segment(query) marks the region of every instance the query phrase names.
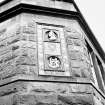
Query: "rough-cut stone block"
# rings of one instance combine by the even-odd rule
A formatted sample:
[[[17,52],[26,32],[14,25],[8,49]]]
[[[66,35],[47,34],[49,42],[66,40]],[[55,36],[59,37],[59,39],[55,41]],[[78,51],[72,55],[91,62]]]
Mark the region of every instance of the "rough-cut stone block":
[[[37,39],[36,40],[36,35],[35,34],[33,35],[34,34],[30,35],[32,34],[28,35],[28,40],[30,41],[34,41],[34,43]]]
[[[93,90],[93,94],[94,104],[97,105],[105,105],[105,98],[102,96],[101,96],[99,92],[94,88]]]
[[[66,38],[66,43],[70,45],[73,45],[73,39],[71,39],[68,35]]]
[[[82,40],[74,39],[73,38],[73,42],[75,46],[85,46]]]
[[[65,35],[72,39],[81,39],[82,41],[82,38],[81,34],[75,31],[73,33],[73,30],[69,30],[71,31],[68,31],[64,34],[67,34]]]
[[[24,50],[23,52],[23,49],[21,54],[19,51],[12,54],[13,53],[11,53],[7,55],[3,56],[3,58],[1,58],[1,62],[0,69],[1,70],[0,74],[0,78],[3,79],[9,78],[19,74],[22,74],[33,75],[37,74],[37,67],[36,69],[37,64],[35,51],[36,51],[35,49],[32,49],[28,50]]]
[[[83,55],[84,57],[83,53],[79,52],[72,51],[67,53],[69,53],[69,56],[72,61],[73,60],[82,60]]]
[[[97,105],[104,105],[105,103],[102,102],[102,100],[95,96],[94,97],[94,104]]]
[[[0,49],[4,48],[5,46],[6,48],[6,41],[1,41],[0,44]]]
[[[71,63],[71,67],[74,68],[84,68],[88,69],[89,68],[89,64],[85,61],[72,60]]]
[[[81,94],[79,93],[83,94],[86,93],[84,94],[89,93],[91,94],[92,92],[93,91],[91,86],[86,84],[70,84],[70,92],[73,93],[77,93]]]
[[[81,46],[79,46],[67,45],[68,51],[70,51],[81,52],[85,54],[87,51],[87,49],[85,47]]]
[[[93,88],[88,85],[87,86],[82,84],[72,84],[66,83],[64,84],[60,83],[42,82],[28,82],[22,81],[20,82],[16,82],[6,85],[5,85],[0,88],[0,105],[22,105],[20,104],[29,105],[59,105],[57,104],[63,105],[67,105],[71,104],[76,105],[80,104],[83,105],[93,105],[93,98],[89,89]]]
[[[36,66],[36,60],[37,62],[36,55],[37,57],[36,53],[36,49],[32,49],[28,48],[29,49],[25,48],[27,49],[23,49],[21,53],[21,56],[18,57],[16,61],[16,65],[29,65]]]
[[[74,39],[69,36],[67,36],[66,39],[66,43],[71,45],[80,46],[85,46],[85,44],[83,40],[79,39]]]
[[[60,95],[58,96],[58,100],[62,101],[62,102],[67,104],[68,105],[68,104],[77,105],[93,105],[93,101],[91,95],[85,94],[87,95],[83,95],[79,94],[79,95],[68,96],[64,96]]]
[[[19,93],[17,92],[22,93],[27,92],[26,87],[27,89],[27,86],[25,82],[15,82],[10,84],[9,84],[5,86],[0,87],[0,98],[4,96],[7,97],[5,96],[9,96]],[[0,103],[1,103],[1,102],[0,101]]]
[[[60,95],[56,96],[57,95],[52,96],[54,95],[48,95],[46,96],[42,95],[44,96],[40,95],[35,96],[37,95],[16,95],[18,96],[14,96],[13,100],[13,104],[17,104],[16,103],[20,105],[20,104],[31,105],[59,105],[57,104],[64,105],[70,105],[68,104],[79,105],[77,104],[82,105],[93,105],[93,103],[91,97],[92,96],[87,95],[89,96],[83,95],[77,96],[79,95],[75,96],[64,96]]]
[[[78,68],[72,68],[72,75],[75,77],[81,77],[86,78],[90,78],[91,75],[89,69],[87,68],[88,69],[80,67]]]
[[[59,83],[49,83],[51,82],[45,83],[47,82],[42,83],[38,82],[40,83],[37,82],[33,83],[29,83],[28,88],[28,89],[30,93],[39,94],[69,94],[69,87],[70,89],[69,84],[64,83],[66,84],[64,85],[63,85]]]
[[[21,32],[24,33],[31,34],[35,34],[35,30],[34,27],[30,26],[22,26],[21,28]]]
[[[38,103],[45,103],[48,104],[46,103],[51,104],[57,104],[57,98],[56,94],[51,94],[53,95],[47,94],[45,95],[36,95],[36,99]]]
[[[13,105],[13,103],[12,96],[9,96],[8,94],[8,96],[0,98],[0,105]]]
[[[16,105],[14,104],[19,105],[23,104],[26,105],[32,105],[36,104],[36,99],[35,95],[17,95],[13,96],[13,105]]]
[[[82,77],[81,69],[79,68],[72,68],[72,76],[75,77]]]
[[[5,34],[7,30],[6,28],[2,28],[4,29],[0,29],[0,36]]]
[[[85,69],[81,69],[82,77],[86,78],[90,78],[91,74],[89,70],[89,68]]]
[[[20,36],[16,36],[18,35],[10,37],[7,39],[7,45],[10,45],[15,43],[19,41],[20,40]]]

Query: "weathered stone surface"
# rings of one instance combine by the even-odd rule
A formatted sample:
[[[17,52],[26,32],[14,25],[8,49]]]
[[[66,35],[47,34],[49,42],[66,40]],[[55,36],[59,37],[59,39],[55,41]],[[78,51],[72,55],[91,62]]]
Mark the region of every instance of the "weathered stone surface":
[[[91,95],[90,96],[88,95],[82,95],[68,96],[60,96],[59,94],[58,99],[60,100],[64,103],[68,104],[77,105],[93,105],[93,101]]]
[[[35,25],[31,22],[26,22],[28,23],[24,25],[20,23],[21,19],[20,16],[15,17],[17,18],[13,18],[5,22],[4,23],[4,27],[1,31],[0,41],[1,39],[2,41],[0,43],[0,70],[1,70],[0,74],[0,78],[3,79],[9,78],[20,74],[26,74],[28,75],[33,74],[31,75],[36,74],[36,67],[37,63],[36,54],[36,42]],[[2,25],[1,23],[0,28]]]
[[[74,37],[74,39],[69,36],[67,36],[66,39],[67,44],[78,46],[84,46],[85,43],[84,43],[83,39],[75,39]]]
[[[95,96],[94,97],[94,104],[97,105],[104,105],[104,103],[102,103],[102,101]]]
[[[83,56],[84,56],[83,53],[79,52],[71,51],[70,53],[69,51],[69,56],[71,60],[82,60]]]
[[[18,75],[29,75],[33,76],[38,75],[38,69],[34,66],[20,65],[18,65],[15,67],[11,65],[8,66],[7,65],[4,69],[0,69],[3,71],[1,72],[0,73],[0,79],[4,79],[12,77]]]
[[[72,68],[72,75],[75,77],[82,77],[81,69],[79,68]]]
[[[78,46],[68,45],[67,47],[69,52],[73,51],[77,52],[81,52],[85,54],[87,53],[87,49],[86,48],[82,46]]]
[[[36,94],[69,94],[69,87],[70,89],[69,84],[61,85],[63,84],[57,83],[49,83],[43,82],[45,83],[41,83],[35,82],[37,83],[30,83],[28,88],[30,92],[34,92]]]
[[[3,36],[6,31],[6,28],[2,29],[0,31],[0,37],[2,34]]]
[[[89,64],[85,61],[72,60],[71,63],[71,67],[76,68],[89,68]]]
[[[19,41],[20,40],[20,36],[11,36],[13,37],[9,37],[7,41],[7,45],[10,45],[15,43]]]
[[[28,82],[23,81],[19,82],[15,82],[1,87],[0,90],[0,105],[18,105],[22,104],[29,105],[60,105],[67,105],[71,104],[76,105],[93,105],[94,102],[99,102],[97,101],[96,101],[92,94],[93,90],[93,87],[89,85],[81,84],[74,84],[66,83],[64,84],[60,83],[42,82]],[[98,104],[101,105],[105,105],[103,104]],[[102,99],[101,102],[103,102]],[[98,105],[97,103],[96,105]]]
[[[93,105],[93,103],[91,95],[89,96],[90,95],[86,95],[88,96],[84,95],[69,96],[65,95],[67,96],[59,95],[46,95],[48,96],[44,95],[17,95],[13,97],[13,105],[16,104],[17,105],[18,104],[33,105],[60,105],[58,104],[63,105],[70,105],[68,104],[72,105],[70,104],[77,105]]]
[[[93,90],[92,87],[86,84],[70,84],[70,92],[73,93],[82,93],[80,94],[88,93],[89,94],[90,93],[91,94]]]
[[[32,69],[30,72],[30,67],[35,69],[35,68],[30,66],[34,66],[36,67],[37,65],[36,53],[36,49],[27,48],[19,49],[19,46],[12,46],[11,49],[12,52],[9,53],[2,56],[1,58],[0,71],[1,69],[0,75],[2,79],[4,78],[8,78],[14,76],[18,74],[32,74],[31,71],[32,73]],[[33,71],[34,73],[34,70]]]
[[[66,29],[65,34],[67,40],[67,38],[74,39],[78,39],[83,40],[83,36],[78,32],[74,29],[70,28],[66,28],[65,31]]]
[[[87,69],[76,68],[72,68],[72,73],[74,77],[78,77],[87,78],[88,77],[89,79],[91,75],[89,70]]]
[[[93,89],[93,97],[94,101],[93,99],[95,105],[105,105],[105,98],[102,96],[100,94],[96,89]]]
[[[27,92],[27,86],[25,82],[14,82],[16,83],[12,83],[5,86],[0,87],[0,98],[6,96],[4,97],[9,96],[10,96],[14,94],[20,93]]]
[[[67,48],[70,60],[69,59],[72,70],[72,73],[74,77],[90,77],[90,70],[89,72],[90,67],[90,63],[89,54],[88,56],[87,51],[86,44],[84,43],[85,41],[82,35],[74,30],[70,28],[71,29],[67,28],[65,34],[66,38]]]
[[[30,68],[35,68],[31,66],[36,66],[37,64],[36,60],[36,55],[34,55],[34,53],[32,55],[28,54],[32,52],[37,52],[35,50],[37,45],[35,43],[31,43],[37,41],[36,38],[37,33],[35,19],[38,21],[42,21],[40,20],[43,18],[45,22],[47,19],[47,17],[41,17],[38,20],[38,16],[34,17],[36,16],[29,14],[22,14],[20,20],[21,18],[21,23],[19,23],[17,24],[16,21],[19,21],[19,18],[15,18],[7,24],[12,24],[11,28],[9,28],[7,27],[6,31],[8,35],[9,35],[8,33],[11,33],[10,37],[7,38],[6,41],[6,45],[11,46],[7,53],[10,52],[12,52],[14,57],[13,59],[15,59],[16,65],[27,65],[32,67]],[[67,38],[72,41],[73,49],[72,51],[70,46],[70,48],[67,49],[71,50],[68,52],[70,57],[70,60],[82,60],[87,58],[83,58],[84,56],[84,52],[87,52],[85,51],[84,50],[84,42],[83,35],[78,31],[74,28],[75,24],[77,23],[71,21],[70,25],[71,24],[73,26],[73,28],[66,27],[65,30],[65,36],[69,36]],[[65,39],[60,31],[61,30],[60,28],[56,26],[58,29],[55,31],[57,31],[59,35],[58,36],[59,40],[58,42],[62,41],[61,42],[62,44],[61,46],[60,49],[57,47],[57,52],[55,52],[59,55],[61,54],[65,55],[66,54],[66,51],[61,51],[60,50],[61,49],[64,50],[65,45],[63,45],[64,44],[66,44],[63,39]],[[58,76],[62,74],[63,75],[69,75],[69,65],[67,65],[67,58],[66,60],[64,55],[63,63],[64,61],[65,68],[63,69],[67,69],[68,67],[68,72],[66,73],[59,73],[53,72],[50,73],[46,72],[46,74],[51,75],[49,74],[57,76],[57,74],[59,74]],[[79,75],[79,77],[87,77],[88,69],[87,71],[87,68],[83,71],[83,68],[80,73],[79,72],[79,69],[78,72],[78,73],[74,73],[75,72],[77,72],[76,70],[73,70],[73,77],[74,75]],[[56,20],[53,16],[52,21],[53,19],[55,20],[51,22],[59,24],[64,23],[62,23],[61,18],[59,23],[57,21],[59,20],[59,18],[56,22],[54,22]],[[55,30],[56,29],[54,26],[48,26],[46,25],[47,28],[51,29],[51,28]],[[25,70],[24,68],[24,75],[28,69],[29,70],[30,67],[27,67],[25,68],[29,68]],[[22,51],[23,49],[24,46],[26,49],[26,50]],[[4,44],[0,46],[5,46],[5,41]],[[13,23],[16,23],[14,26],[13,28]],[[26,53],[22,55],[21,55],[22,53]],[[71,69],[76,69],[77,68],[73,68]],[[4,52],[2,54],[6,52],[4,50]],[[85,70],[86,72],[85,74],[84,72]],[[67,23],[68,24],[67,22],[65,25],[65,27]],[[31,49],[28,49],[27,48],[27,47],[29,48]],[[54,52],[49,51],[52,53]],[[65,23],[67,20],[65,21],[64,19]],[[1,62],[2,64],[2,59]],[[33,48],[32,50],[31,48]],[[58,52],[58,48],[59,50]],[[78,49],[78,53],[77,51]],[[17,66],[16,68],[18,68]],[[13,30],[15,31],[12,31]],[[60,39],[61,37],[61,40]],[[14,45],[15,44],[17,45]],[[6,50],[7,52],[7,49]],[[2,71],[2,68],[1,69]]]
[[[12,96],[5,96],[7,97],[3,96],[5,97],[0,98],[0,105],[13,105],[12,98]]]
[[[8,80],[12,81],[16,79],[21,79],[21,80],[25,79],[25,81],[21,83],[14,83],[14,85],[5,84],[4,86],[0,86],[0,105],[72,105],[93,105],[93,97],[91,97],[92,91],[92,86],[91,88],[89,83],[89,85],[84,84],[84,86],[82,83],[87,82],[86,79],[90,78],[90,62],[88,58],[87,49],[85,44],[84,35],[81,31],[82,30],[76,20],[72,20],[55,17],[38,15],[31,14],[27,14],[23,13],[21,18],[20,21],[15,18],[13,20],[9,20],[6,24],[5,22],[5,26],[0,32],[0,79],[2,79],[2,82]],[[46,57],[47,56],[54,56],[54,55],[60,58],[62,63],[61,62],[62,66],[58,69],[53,69],[52,71],[51,67],[44,65],[44,63],[49,63],[44,60],[44,53]],[[53,38],[49,40],[48,38],[47,41],[44,35],[45,35],[43,30],[46,30],[47,28],[50,30],[57,30],[55,31],[59,33],[57,40],[58,41],[53,41],[57,38],[53,37]],[[62,8],[62,4],[61,1],[56,1],[56,4],[57,8]],[[38,70],[39,69],[41,69],[44,75],[38,75],[40,74]],[[98,101],[100,101],[94,98],[95,104],[97,105]],[[73,78],[74,80],[71,85],[71,79]],[[43,44],[47,42],[47,46]],[[40,23],[47,23],[45,24],[38,24]],[[54,33],[50,33],[51,36]],[[45,79],[48,82],[44,82]],[[79,82],[82,84],[78,84],[78,80]],[[80,82],[79,79],[80,79],[82,80]],[[44,70],[44,66],[46,70]],[[39,81],[43,81],[43,82],[39,82]],[[46,5],[48,5],[47,2]],[[26,1],[29,2],[28,0]],[[63,27],[60,26],[65,26]],[[38,46],[38,51],[37,49]],[[38,53],[38,58],[37,56]],[[70,76],[71,73],[71,78]],[[59,78],[59,83],[58,81]],[[32,81],[29,80],[34,80]],[[51,80],[52,82],[49,81]]]
[[[35,95],[27,94],[25,95],[15,95],[13,98],[13,105],[15,105],[19,104],[20,105],[20,104],[31,105],[57,105],[57,99],[56,95]]]

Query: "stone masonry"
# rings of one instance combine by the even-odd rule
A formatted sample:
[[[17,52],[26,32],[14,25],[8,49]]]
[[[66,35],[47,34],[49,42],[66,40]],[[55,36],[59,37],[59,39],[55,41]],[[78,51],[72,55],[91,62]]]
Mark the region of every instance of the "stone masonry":
[[[70,18],[66,17],[59,17],[52,15],[41,14],[33,13],[21,13],[0,23],[0,105],[105,105],[105,101],[104,96],[100,94],[97,90],[91,83],[93,81],[94,83],[93,76],[91,70],[91,63],[88,52],[87,46],[85,40],[86,34],[79,24],[79,22],[75,19]],[[16,4],[14,0],[8,3],[8,8],[6,6],[4,10],[2,6],[0,12],[5,10],[14,5],[16,5],[20,3],[24,3],[32,5],[37,5],[38,2],[41,7],[42,5],[46,7],[47,3],[50,3],[50,8],[54,8],[63,9],[61,5],[65,6],[66,5],[71,6],[71,10],[76,12],[76,9],[70,4],[64,1],[65,5],[63,5],[63,2],[56,0],[55,5],[53,0],[42,0],[43,2],[36,0],[37,3],[35,4],[35,0],[27,1],[29,0],[16,0]],[[66,10],[70,9],[67,7]]]

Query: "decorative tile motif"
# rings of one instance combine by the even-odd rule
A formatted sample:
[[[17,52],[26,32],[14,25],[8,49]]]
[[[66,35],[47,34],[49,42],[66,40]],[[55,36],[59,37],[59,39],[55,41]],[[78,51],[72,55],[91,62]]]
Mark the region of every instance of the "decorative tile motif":
[[[53,69],[56,69],[60,67],[61,63],[61,61],[58,57],[54,56],[50,56],[47,58],[48,64],[48,66]]]
[[[62,71],[60,72],[64,71],[63,68],[63,66],[61,56],[53,55],[45,55],[45,60],[43,61],[47,61],[45,63],[45,71],[52,71],[59,72]]]
[[[59,31],[54,29],[43,29],[44,41],[53,42],[59,42]]]

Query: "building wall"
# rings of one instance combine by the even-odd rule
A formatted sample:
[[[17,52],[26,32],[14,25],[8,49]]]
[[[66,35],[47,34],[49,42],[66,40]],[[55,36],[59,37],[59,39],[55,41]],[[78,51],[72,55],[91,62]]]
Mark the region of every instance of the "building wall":
[[[51,16],[23,13],[6,21],[0,24],[0,80],[1,78],[0,87],[0,105],[59,105],[105,105],[104,99],[91,84],[92,81],[94,85],[94,80],[93,75],[91,69],[91,64],[85,39],[86,36],[85,33],[80,26],[77,20],[65,18]],[[57,35],[56,39],[53,35]]]
[[[84,38],[84,33],[76,20],[72,20],[60,18],[37,15],[27,14],[23,14],[19,16],[18,16],[15,18],[11,19],[1,24],[1,28],[3,24],[3,29],[1,29],[1,34],[3,30],[4,32],[5,30],[4,34],[1,35],[1,53],[4,53],[1,60],[5,59],[5,55],[10,57],[10,55],[15,57],[17,61],[13,62],[15,65],[19,65],[18,63],[22,64],[21,59],[25,59],[22,57],[23,58],[20,57],[22,53],[28,53],[29,59],[25,60],[24,63],[26,62],[26,63],[25,68],[26,66],[26,65],[31,66],[38,68],[37,64],[38,65],[39,65],[39,75],[41,71],[44,72],[46,71],[43,70],[46,69],[50,69],[46,63],[48,62],[43,60],[46,60],[46,57],[49,56],[54,55],[60,57],[59,59],[61,59],[61,67],[57,69],[61,69],[61,73],[62,74],[58,73],[58,77],[59,75],[64,76],[70,76],[74,75],[74,77],[89,77],[90,64],[89,57],[87,51],[86,44]],[[59,35],[58,34],[58,39],[55,41],[51,41],[45,36],[44,35],[47,30],[55,30]],[[4,48],[5,48],[4,46],[8,46],[9,47],[6,47],[9,51],[8,56],[6,53]],[[53,73],[55,70],[51,70],[49,71],[52,72],[52,74],[50,75],[56,75],[56,73],[54,74]],[[32,62],[30,61],[28,65],[27,60],[32,60]],[[2,47],[2,44],[5,43],[5,45]],[[42,73],[42,74],[46,75],[47,71],[46,73]],[[43,67],[43,68],[40,68],[42,65]],[[32,54],[32,55],[29,54],[33,53]],[[6,59],[8,58],[7,56]],[[86,74],[84,73],[87,72]],[[6,28],[5,26],[6,24]],[[46,66],[45,68],[44,67],[45,66]]]

